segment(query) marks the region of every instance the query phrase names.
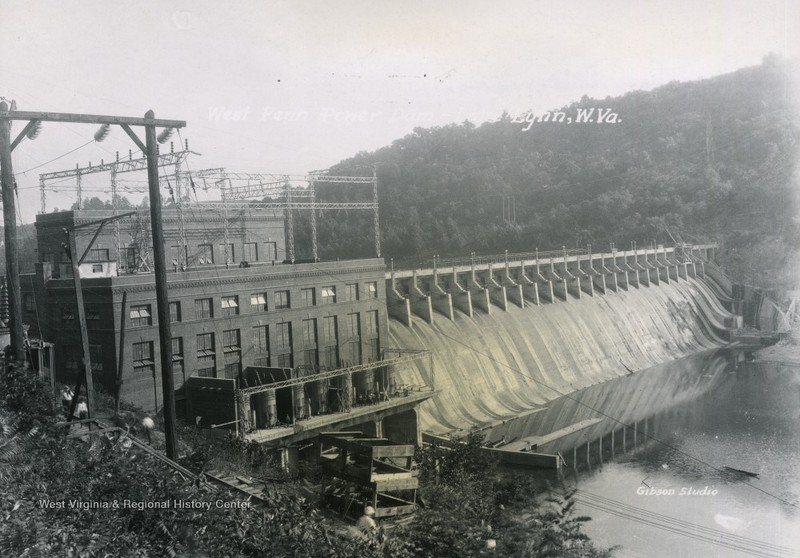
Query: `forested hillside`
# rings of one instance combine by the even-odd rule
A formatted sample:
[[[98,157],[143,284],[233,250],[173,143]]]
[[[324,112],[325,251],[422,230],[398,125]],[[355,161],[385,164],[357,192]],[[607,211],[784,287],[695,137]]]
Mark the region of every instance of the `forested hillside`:
[[[485,253],[593,245],[596,251],[614,242],[619,249],[637,244],[720,241],[722,261],[739,280],[762,285],[787,285],[796,277],[786,265],[798,251],[797,184],[794,168],[797,153],[798,121],[790,91],[790,64],[769,55],[761,65],[702,81],[668,84],[651,91],[635,91],[617,98],[595,99],[586,97],[562,108],[564,121],[539,122],[520,122],[520,115],[506,115],[477,127],[469,122],[428,129],[416,128],[413,133],[375,152],[358,154],[334,167],[334,173],[368,175],[378,168],[383,256],[400,260]],[[371,252],[371,214],[327,212],[319,220],[322,258],[363,256]],[[574,122],[579,110],[593,109],[594,122]],[[321,199],[341,197],[342,189],[328,190],[318,187]],[[617,115],[616,122],[597,123],[598,110]],[[754,273],[756,266],[769,268],[768,275]],[[503,211],[504,204],[513,204],[512,214]],[[298,237],[307,234],[307,227],[299,226]]]

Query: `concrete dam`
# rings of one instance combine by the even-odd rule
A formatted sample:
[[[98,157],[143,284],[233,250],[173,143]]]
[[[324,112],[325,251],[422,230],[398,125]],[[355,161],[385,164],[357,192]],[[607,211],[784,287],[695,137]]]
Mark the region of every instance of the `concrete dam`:
[[[451,268],[394,272],[387,280],[391,321],[390,339],[394,347],[431,351],[432,367],[419,363],[396,371],[396,383],[433,386],[437,394],[420,407],[420,429],[433,434],[463,433],[475,427],[486,427],[531,412],[559,396],[682,357],[724,345],[729,330],[742,326],[741,317],[732,313],[727,284],[711,277],[720,275],[708,256],[712,246],[679,249],[661,248],[608,254],[589,254],[456,266]]]

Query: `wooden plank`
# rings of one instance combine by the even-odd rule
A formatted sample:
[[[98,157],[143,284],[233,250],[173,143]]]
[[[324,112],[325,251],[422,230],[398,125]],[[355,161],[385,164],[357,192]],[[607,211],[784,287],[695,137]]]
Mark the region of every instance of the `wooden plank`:
[[[33,129],[39,121],[37,120],[31,120],[11,143],[10,147],[10,151],[13,151],[25,137],[31,129]]]
[[[265,504],[267,503],[262,494],[258,493],[254,493],[250,491],[246,490],[242,487],[238,486],[227,481],[226,480],[206,472],[204,475],[209,479],[217,483],[218,484],[242,493],[249,497],[256,499],[260,503]]]
[[[378,507],[376,510],[376,518],[382,518],[391,517],[399,515],[405,515],[413,513],[416,511],[416,505],[407,505],[403,506],[396,506],[388,508],[384,508]]]
[[[445,437],[423,432],[422,437],[423,441],[427,443],[436,444],[444,447],[455,448],[459,447],[459,446],[464,443],[457,440],[452,440]]]
[[[350,431],[340,432],[320,432],[319,435],[328,438],[328,437],[341,438],[362,438],[366,435],[359,430],[355,430],[351,432]]]
[[[320,439],[324,447],[325,446],[334,446],[346,450],[350,453],[356,455],[366,455],[371,457],[373,454],[373,447],[369,445],[365,445],[363,440],[357,441],[350,441],[352,440],[338,438],[330,435],[320,435]],[[384,441],[388,442],[388,440],[382,439],[372,439],[371,441]]]
[[[386,507],[389,507],[401,505],[410,505],[414,503],[397,496],[391,495],[386,493],[378,492],[377,495],[379,504]]]
[[[388,446],[374,447],[372,454],[373,458],[402,457],[414,456],[414,445],[392,445]]]
[[[405,473],[395,473],[379,474],[373,473],[370,477],[371,482],[380,482],[398,480],[413,478],[410,472]]]
[[[408,461],[409,457],[413,461],[413,457],[409,456],[408,458],[397,458],[395,459],[391,458],[385,461],[383,460],[373,459],[374,466],[378,469],[384,470],[395,471],[410,471],[410,465],[404,466]],[[404,464],[398,464],[398,460],[399,461]]]
[[[402,479],[387,481],[381,481],[376,483],[377,489],[380,491],[409,490],[413,490],[419,488],[419,480],[416,478],[410,478],[406,479]]]
[[[121,127],[142,152],[145,153],[146,151],[146,146],[127,124],[121,124]]]
[[[75,437],[81,437],[85,435],[93,435],[102,434],[110,432],[118,432],[120,428],[116,427],[107,427],[94,430],[89,429],[85,431],[81,428],[73,430],[68,436]],[[84,422],[92,422],[90,419]],[[76,422],[72,422],[71,424],[76,424]]]
[[[411,473],[410,469],[402,467],[389,463],[373,460],[373,466],[378,474],[378,472],[382,473],[385,471],[393,471],[399,473]]]

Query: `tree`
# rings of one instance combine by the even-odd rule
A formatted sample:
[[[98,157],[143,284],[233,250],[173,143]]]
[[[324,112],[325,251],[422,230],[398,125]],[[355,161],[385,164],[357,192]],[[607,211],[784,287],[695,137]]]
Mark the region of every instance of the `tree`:
[[[82,206],[82,209],[87,210],[110,210],[114,209],[114,204],[110,201],[104,201],[97,197],[93,197],[91,198],[84,198]],[[126,197],[122,196],[117,196],[117,209],[131,209],[134,207]],[[75,210],[79,209],[77,201],[71,205],[71,210]]]
[[[574,556],[599,557],[610,556],[610,552],[595,548],[580,527],[589,518],[573,516],[574,494],[566,493],[563,497],[555,494],[545,508],[537,500],[540,491],[529,476],[499,472],[496,461],[483,450],[483,436],[472,434],[462,443],[446,448],[434,446],[418,450],[416,458],[420,469],[420,497],[422,508],[407,527],[392,533],[398,539],[393,552],[405,551],[414,556],[456,557],[485,555],[489,540],[495,542],[497,556]]]
[[[330,169],[334,174],[362,174],[377,163],[383,253],[397,262],[431,255],[462,256],[470,252],[528,252],[538,248],[605,246],[612,241],[621,246],[631,241],[671,244],[675,235],[688,243],[721,242],[722,264],[743,271],[742,252],[757,253],[754,245],[739,245],[745,231],[800,256],[800,222],[796,221],[795,139],[800,133],[797,111],[785,93],[789,74],[787,63],[769,55],[762,65],[701,81],[667,84],[652,91],[636,91],[615,98],[595,99],[587,97],[556,110],[569,114],[602,106],[620,115],[623,123],[591,126],[537,121],[528,130],[508,116],[476,126],[470,123],[414,129],[413,133],[371,153],[362,152]],[[370,256],[371,248],[363,233],[370,224],[328,212],[318,218],[320,252],[326,258]],[[777,259],[766,265],[780,267],[775,279],[788,286],[795,281],[792,268]],[[516,223],[503,218],[501,198],[515,200]],[[320,188],[318,194],[323,201],[334,195]],[[756,286],[766,280],[756,276]]]

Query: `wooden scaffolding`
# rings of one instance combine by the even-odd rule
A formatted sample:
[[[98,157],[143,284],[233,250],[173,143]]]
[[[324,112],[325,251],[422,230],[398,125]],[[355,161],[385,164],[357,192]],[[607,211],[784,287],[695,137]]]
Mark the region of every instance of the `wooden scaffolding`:
[[[420,483],[413,468],[414,445],[398,445],[384,438],[369,437],[359,432],[321,433],[317,440],[317,456],[322,469],[322,482],[321,495],[324,502],[341,511],[342,515],[360,515],[366,505],[372,506],[376,510],[375,517],[384,518],[413,513],[416,509],[416,494]]]

